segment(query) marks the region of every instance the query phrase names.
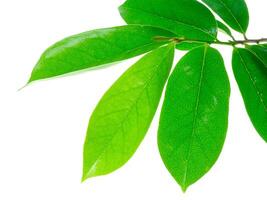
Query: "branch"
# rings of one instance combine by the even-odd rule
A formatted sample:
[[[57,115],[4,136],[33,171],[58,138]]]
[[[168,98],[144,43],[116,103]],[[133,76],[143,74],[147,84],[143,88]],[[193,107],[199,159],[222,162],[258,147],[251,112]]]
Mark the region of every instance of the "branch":
[[[160,41],[171,41],[177,43],[177,44],[183,42],[200,42],[204,43],[213,44],[227,45],[234,46],[240,44],[244,45],[247,44],[251,43],[260,44],[262,42],[267,42],[267,38],[255,39],[251,39],[237,40],[223,41],[218,40],[218,39],[214,41],[195,40],[194,40],[182,38],[174,38],[159,36],[156,37],[154,37],[155,40]]]
[[[232,41],[236,44],[241,44],[256,43],[258,44],[262,42],[267,42],[267,38],[263,38],[259,39],[252,39],[240,40]]]

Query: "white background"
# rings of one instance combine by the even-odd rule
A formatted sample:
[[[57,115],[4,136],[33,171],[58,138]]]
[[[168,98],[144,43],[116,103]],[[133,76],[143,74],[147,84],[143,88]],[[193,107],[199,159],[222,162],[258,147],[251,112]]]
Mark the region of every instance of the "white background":
[[[82,148],[89,117],[97,102],[104,92],[136,59],[132,59],[109,68],[99,70],[89,71],[82,74],[35,83],[18,92],[17,90],[25,84],[35,63],[45,48],[57,41],[67,36],[88,30],[124,24],[118,13],[117,8],[124,0],[0,0],[0,173],[0,200],[16,200],[20,199],[35,200],[46,200],[50,199],[65,200],[104,200],[108,199],[121,200],[153,199],[184,200],[214,200],[237,199],[248,200],[252,199],[267,200],[267,145],[258,135],[252,126],[244,109],[243,103],[232,74],[231,65],[231,47],[218,47],[222,52],[231,81],[232,89],[228,136],[222,153],[217,163],[207,175],[188,189],[187,193],[183,194],[179,187],[166,170],[159,156],[156,143],[156,137],[159,112],[155,117],[152,125],[145,139],[134,156],[124,167],[110,175],[89,180],[82,184],[80,183],[82,166]],[[267,17],[267,2],[260,0],[247,0],[250,12],[250,23],[248,34],[249,38],[267,37],[266,21]],[[182,56],[185,52],[177,52],[177,59]]]

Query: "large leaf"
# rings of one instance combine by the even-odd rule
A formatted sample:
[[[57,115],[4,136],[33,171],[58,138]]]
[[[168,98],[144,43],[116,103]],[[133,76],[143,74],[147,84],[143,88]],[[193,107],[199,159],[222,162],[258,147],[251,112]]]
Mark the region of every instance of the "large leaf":
[[[248,45],[246,46],[248,50],[250,50],[257,58],[258,56],[258,59],[262,61],[262,62],[267,68],[267,44],[260,44],[256,45],[250,45],[252,46]]]
[[[168,82],[165,98],[161,114],[158,136],[158,144],[161,156],[167,168],[174,178],[181,186],[184,191],[192,184],[202,177],[213,165],[216,161],[222,149],[225,139],[228,121],[228,111],[230,91],[229,81],[225,70],[223,60],[218,51],[206,45],[205,46],[194,49],[184,56],[177,65]]]
[[[232,28],[239,32],[244,33],[245,33],[248,27],[249,21],[249,15],[247,6],[244,0],[201,0],[204,2],[215,12]]]
[[[141,24],[150,25],[166,29],[174,33],[179,37],[189,39],[201,40],[208,41],[213,41],[216,39],[217,31],[217,24],[215,19],[211,12],[204,6],[198,2],[194,1],[182,0],[128,0],[119,8],[121,15],[128,24]]]
[[[234,74],[242,94],[245,105],[250,118],[254,126],[263,139],[267,142],[267,69],[261,61],[253,54],[249,50],[243,49],[238,49],[236,48],[233,53],[233,62],[232,60]]]
[[[40,79],[48,78],[64,74],[98,66],[130,58],[142,54],[160,46],[168,42],[167,40],[163,41],[158,41],[153,38],[158,36],[173,37],[173,34],[160,29],[151,27],[138,25],[128,25],[130,26],[125,26],[110,28],[95,30],[83,33],[66,38],[47,49],[42,55],[35,67],[33,71],[29,82]]]
[[[162,47],[148,54],[135,64],[124,74],[114,84],[106,93],[102,98],[96,108],[91,117],[84,146],[83,180],[95,176],[107,174],[117,169],[127,162],[129,158],[133,155],[146,133],[148,129],[156,110],[167,78],[172,65],[174,53],[174,44],[169,44],[168,46]]]

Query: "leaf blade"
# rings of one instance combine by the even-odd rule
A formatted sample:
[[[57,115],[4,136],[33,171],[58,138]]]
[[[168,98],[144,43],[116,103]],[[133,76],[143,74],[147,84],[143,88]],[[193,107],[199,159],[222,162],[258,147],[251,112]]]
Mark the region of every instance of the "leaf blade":
[[[198,47],[206,45],[208,43],[202,42],[194,42],[182,41],[184,42],[180,42],[176,44],[176,49],[184,51],[191,50]]]
[[[42,79],[54,77],[90,68],[97,67],[107,64],[123,60],[142,54],[169,42],[167,41],[155,41],[153,37],[160,36],[172,37],[174,35],[169,32],[153,27],[137,25],[124,26],[101,29],[90,31],[75,35],[64,39],[49,47],[42,55],[32,72],[29,82]]]
[[[114,84],[106,93],[100,101],[92,115],[89,124],[86,138],[84,146],[84,159],[83,180],[91,177],[108,174],[125,164],[134,153],[145,135],[151,122],[157,107],[166,80],[172,65],[174,53],[174,44],[157,49],[146,55],[139,61],[135,64],[120,78]],[[138,119],[141,115],[142,119]]]
[[[247,6],[244,0],[201,0],[205,3],[215,12],[232,28],[237,31],[243,33],[245,33],[248,27],[249,21],[249,14]]]
[[[234,74],[243,98],[246,109],[252,123],[259,134],[267,142],[267,123],[266,125],[267,116],[267,70],[263,63],[253,54],[249,50],[245,49],[241,49],[235,48],[233,55],[232,65]]]
[[[222,149],[226,134],[227,126],[230,89],[229,82],[221,56],[216,50],[211,48],[207,46],[194,49],[187,54],[180,60],[168,81],[165,97],[161,114],[158,135],[158,145],[163,162],[171,174],[184,191],[192,184],[201,178],[213,165],[217,159]]]
[[[179,37],[185,37],[186,39],[210,41],[214,41],[216,39],[217,31],[217,25],[214,17],[210,11],[204,6],[198,2],[194,1],[176,0],[169,0],[167,4],[165,0],[127,0],[119,9],[121,15],[125,21],[129,24],[142,24],[154,26],[162,28],[170,31],[174,33]]]
[[[254,54],[267,68],[267,45],[265,44],[259,44],[257,45],[247,45],[246,48]]]

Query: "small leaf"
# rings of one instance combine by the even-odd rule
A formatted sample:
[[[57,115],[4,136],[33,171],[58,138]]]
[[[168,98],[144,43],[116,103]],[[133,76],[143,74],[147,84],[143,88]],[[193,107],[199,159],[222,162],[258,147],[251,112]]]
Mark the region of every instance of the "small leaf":
[[[201,0],[205,3],[215,12],[232,28],[237,31],[243,33],[245,33],[248,27],[249,21],[249,15],[247,6],[244,0]]]
[[[163,107],[161,113],[158,136],[158,144],[161,156],[168,170],[185,192],[189,185],[194,183],[207,173],[216,161],[222,149],[225,139],[228,121],[228,111],[230,91],[229,81],[224,66],[223,60],[218,51],[206,45],[205,46],[194,49],[184,56],[177,65],[168,82]]]
[[[211,12],[203,5],[196,1],[180,0],[128,0],[119,8],[122,18],[129,24],[139,24],[150,25],[168,30],[174,33],[179,37],[183,37],[187,39],[191,39],[209,41],[213,41],[216,39],[217,31],[217,24],[215,19]]]
[[[233,39],[233,36],[230,29],[223,23],[217,20],[218,28],[220,30],[225,33]]]
[[[249,50],[245,49],[238,49],[236,48],[233,53],[233,60],[232,62],[234,74],[240,90],[249,116],[254,126],[263,139],[267,142],[267,70],[263,63],[253,54]]]
[[[157,108],[162,92],[164,86],[172,65],[174,54],[174,44],[170,44],[153,51],[145,56],[121,76],[102,98],[93,113],[90,120],[84,147],[83,180],[92,177],[107,174],[119,168],[127,162],[134,153],[146,134]]]
[[[258,58],[265,66],[266,68],[267,66],[267,44],[261,44],[257,45],[250,45],[252,46],[247,45],[246,48]]]
[[[159,36],[173,37],[173,34],[157,28],[138,25],[128,25],[130,26],[125,26],[110,28],[100,29],[86,32],[66,38],[47,49],[42,55],[36,66],[34,68],[29,82],[36,80],[48,78],[57,76],[72,72],[95,67],[127,59],[147,52],[169,42],[170,41],[157,41],[153,38]]]

